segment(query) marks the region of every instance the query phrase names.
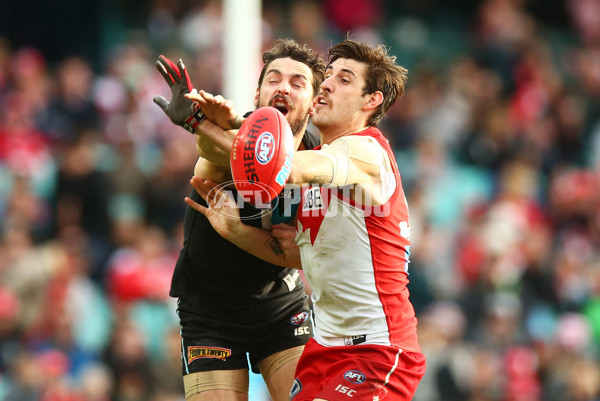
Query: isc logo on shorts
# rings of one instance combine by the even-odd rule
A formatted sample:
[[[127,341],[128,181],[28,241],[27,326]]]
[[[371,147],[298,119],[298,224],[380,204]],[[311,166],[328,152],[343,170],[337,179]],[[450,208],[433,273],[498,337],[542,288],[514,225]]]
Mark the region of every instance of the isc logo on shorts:
[[[344,378],[350,382],[352,383],[359,384],[364,382],[365,381],[365,377],[363,373],[357,370],[350,370],[344,373]]]
[[[262,165],[264,165],[270,162],[273,156],[275,149],[274,143],[274,139],[273,135],[269,132],[263,132],[259,137],[256,143],[255,153],[257,161]]]

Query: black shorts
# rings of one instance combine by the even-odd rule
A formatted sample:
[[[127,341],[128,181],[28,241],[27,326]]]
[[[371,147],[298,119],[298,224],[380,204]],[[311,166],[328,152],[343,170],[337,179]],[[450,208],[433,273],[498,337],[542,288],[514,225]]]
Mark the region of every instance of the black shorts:
[[[306,344],[313,333],[312,313],[309,307],[308,297],[306,296],[289,304],[280,301],[267,304],[241,306],[226,308],[219,308],[219,313],[203,311],[198,307],[180,298],[177,309],[181,325],[183,374],[215,370],[231,370],[248,368],[248,354],[253,373],[259,373],[256,363],[277,352]]]

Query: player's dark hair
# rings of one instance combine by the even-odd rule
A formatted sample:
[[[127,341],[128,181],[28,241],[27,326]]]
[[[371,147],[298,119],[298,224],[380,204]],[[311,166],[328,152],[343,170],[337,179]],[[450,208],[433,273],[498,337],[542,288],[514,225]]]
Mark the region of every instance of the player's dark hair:
[[[342,42],[332,47],[328,52],[329,59],[328,66],[339,58],[352,59],[366,64],[367,68],[365,77],[366,85],[363,90],[363,94],[370,94],[380,90],[383,95],[383,101],[369,118],[367,124],[370,126],[377,126],[379,122],[383,119],[392,105],[403,95],[408,71],[404,68],[396,63],[396,57],[388,54],[388,50],[384,45],[371,46],[367,44],[355,41],[348,38]]]
[[[260,87],[269,64],[276,59],[289,57],[294,60],[305,64],[311,69],[313,77],[312,85],[315,95],[319,93],[320,86],[324,79],[326,66],[323,57],[305,44],[301,46],[294,40],[290,38],[276,40],[271,49],[263,53],[263,60],[264,66],[259,77],[258,86]]]

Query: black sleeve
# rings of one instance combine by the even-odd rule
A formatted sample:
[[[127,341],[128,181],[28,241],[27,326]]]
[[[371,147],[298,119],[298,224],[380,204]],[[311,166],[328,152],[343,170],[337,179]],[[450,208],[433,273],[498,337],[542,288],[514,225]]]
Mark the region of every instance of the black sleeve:
[[[304,135],[302,141],[303,144],[306,150],[311,150],[320,145],[320,138],[313,134],[307,130]]]

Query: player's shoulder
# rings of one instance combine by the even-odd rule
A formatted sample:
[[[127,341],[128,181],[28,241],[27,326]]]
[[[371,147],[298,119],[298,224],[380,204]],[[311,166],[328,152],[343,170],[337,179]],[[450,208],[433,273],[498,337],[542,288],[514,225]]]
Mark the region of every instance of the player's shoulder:
[[[378,153],[383,150],[383,148],[376,138],[366,135],[345,135],[337,138],[328,145],[323,145],[322,147],[323,151],[328,149],[342,151],[347,154],[355,154],[370,153],[374,152]]]

